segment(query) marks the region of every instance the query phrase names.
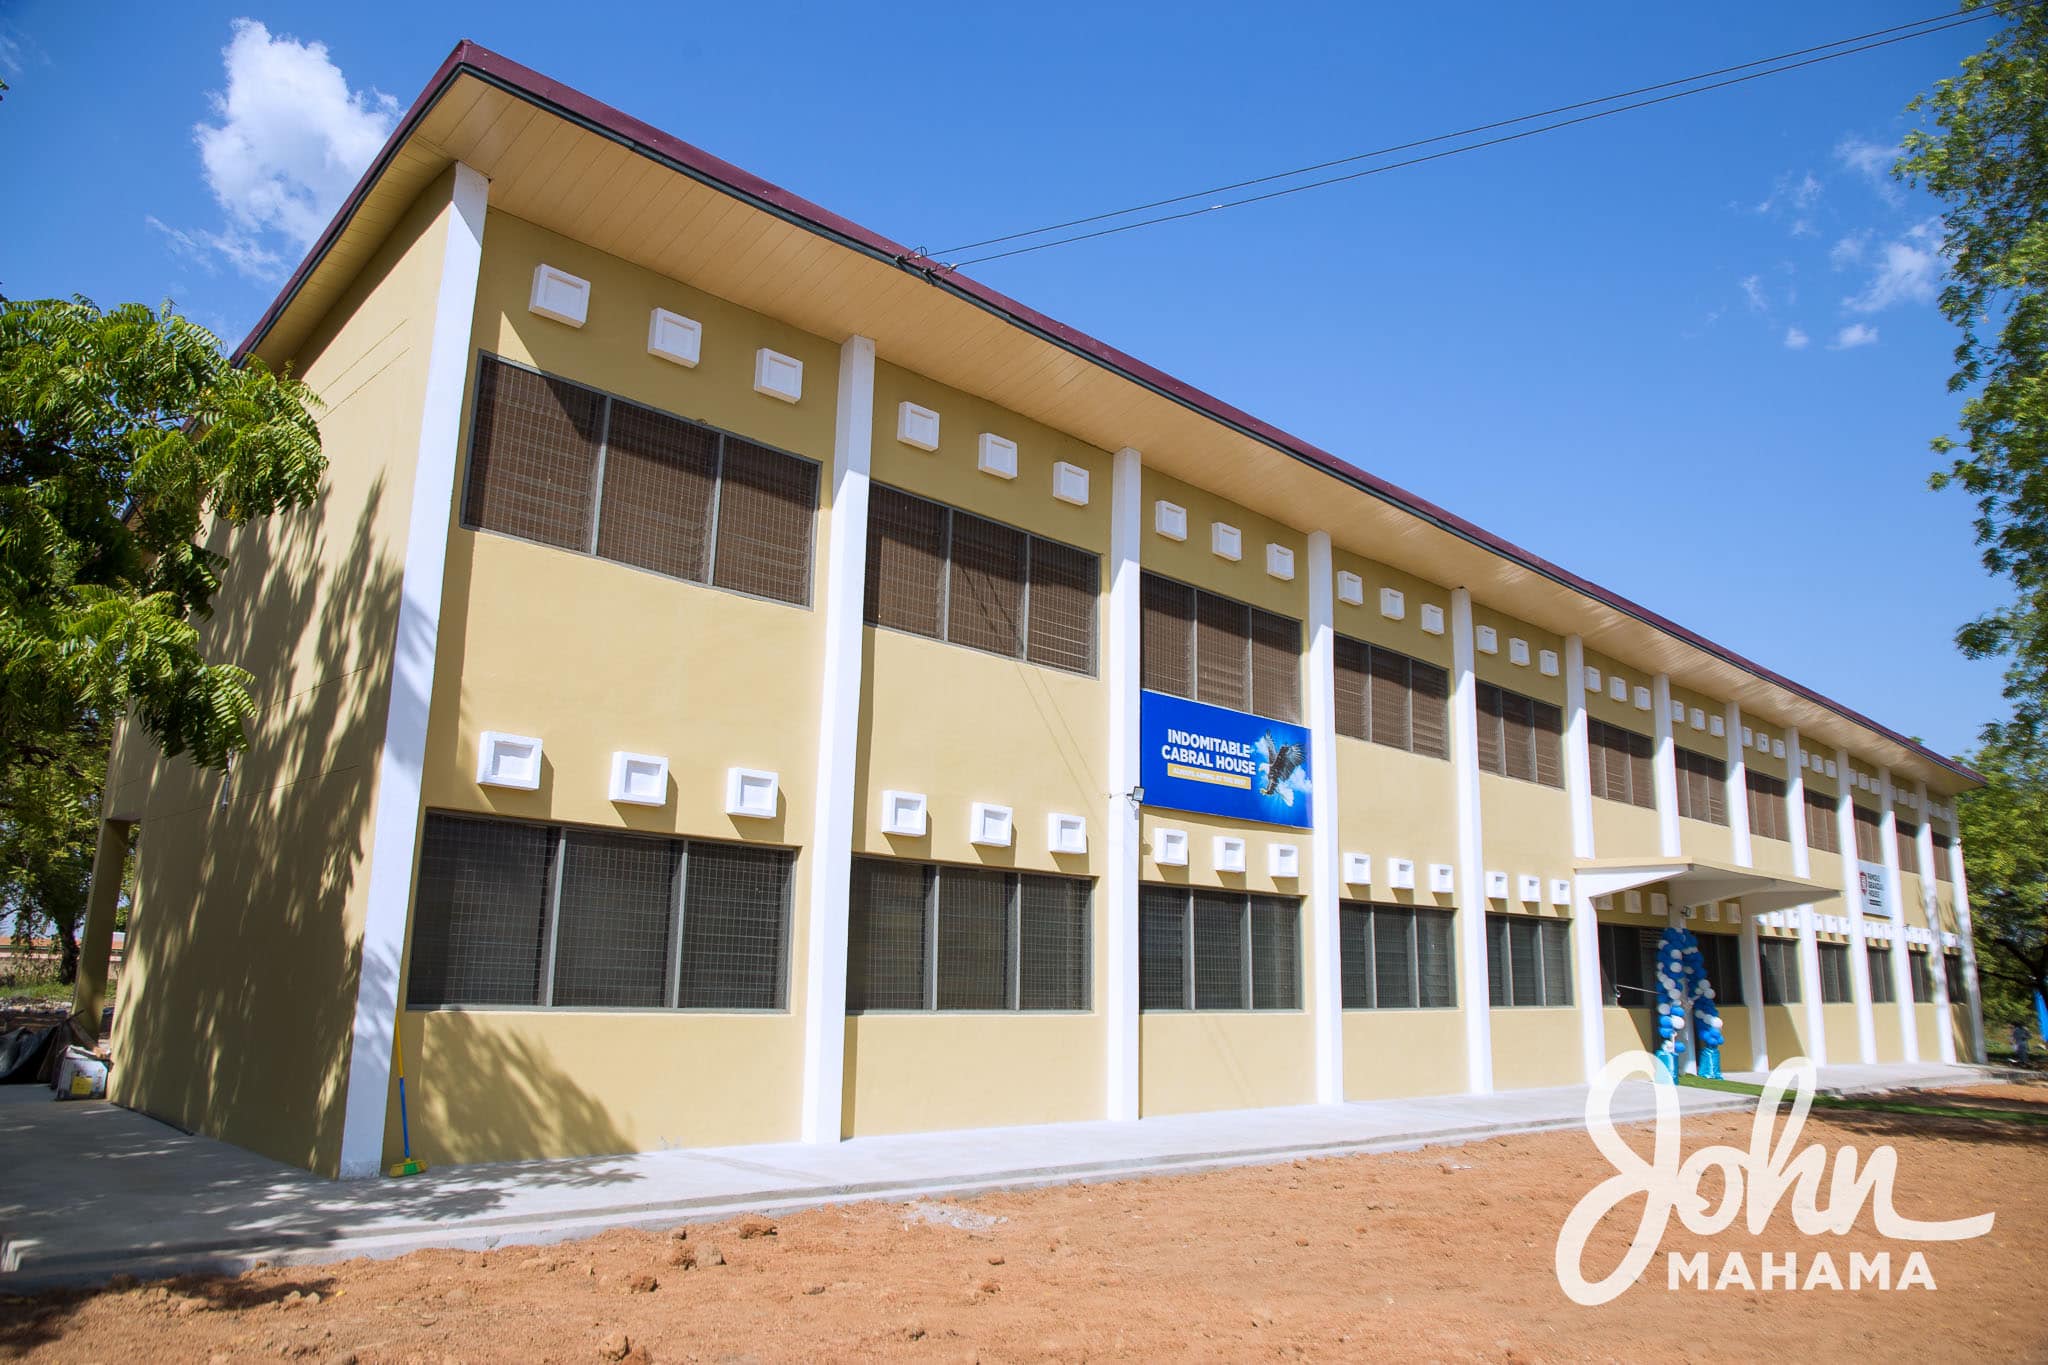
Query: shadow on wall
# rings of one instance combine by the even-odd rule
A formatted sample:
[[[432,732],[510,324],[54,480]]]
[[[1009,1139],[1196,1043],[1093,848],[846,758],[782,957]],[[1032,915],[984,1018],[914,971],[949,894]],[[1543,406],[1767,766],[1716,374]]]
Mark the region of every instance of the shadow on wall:
[[[142,825],[132,946],[136,989],[125,993],[117,1036],[116,1100],[178,1124],[314,1170],[335,1170],[356,986],[370,808],[392,674],[400,587],[400,568],[379,548],[376,524],[384,492],[381,476],[370,485],[345,547],[324,545],[321,519],[306,513],[234,535],[223,601],[203,630],[215,655],[236,660],[254,674],[259,713],[248,726],[250,745],[225,779],[179,760],[160,763]]]
[[[500,1020],[447,1017],[429,1021],[434,1027],[416,1027],[417,1014],[407,1016],[404,1035],[407,1110],[413,1154],[432,1165],[633,1152],[639,1147],[612,1119],[616,1108],[629,1107],[630,1093],[614,1088],[603,1098],[554,1062],[561,1049],[544,1047],[520,1033],[521,1025],[543,1032],[551,1024],[544,1014],[523,1013]],[[589,1057],[593,1073],[616,1078],[633,1074],[634,1018],[619,1014],[610,1048]],[[553,1161],[533,1170],[535,1182],[583,1187],[628,1179],[574,1162]],[[387,1154],[400,1151],[397,1106],[394,1097],[387,1125]],[[639,1087],[662,1085],[661,1076],[645,1072],[636,1079]]]

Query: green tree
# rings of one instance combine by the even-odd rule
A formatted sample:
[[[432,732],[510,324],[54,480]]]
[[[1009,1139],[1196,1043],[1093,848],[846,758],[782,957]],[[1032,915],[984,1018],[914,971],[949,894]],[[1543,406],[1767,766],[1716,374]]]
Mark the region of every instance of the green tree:
[[[167,752],[216,768],[245,743],[242,723],[254,710],[244,670],[205,659],[195,622],[208,614],[228,560],[202,542],[217,525],[236,526],[312,502],[325,467],[309,391],[253,359],[231,366],[213,334],[170,309],[130,305],[104,311],[85,301],[0,302],[0,903],[73,937],[88,868],[113,721],[128,715]]]
[[[1971,758],[1990,784],[1958,803],[1970,860],[1975,937],[1989,1011],[2008,1018],[2048,977],[2048,9],[2037,0],[1990,0],[2005,24],[1960,70],[1909,105],[1928,125],[1907,135],[1893,175],[1930,192],[1942,203],[1947,277],[1939,308],[1960,332],[1948,388],[1963,396],[1955,435],[1936,438],[1932,446],[1948,463],[1930,479],[1935,488],[1957,486],[1977,500],[1975,531],[1984,566],[2013,588],[2010,602],[1960,627],[1957,644],[1969,658],[2003,658],[2010,719],[1984,726],[1982,749]],[[1966,8],[1986,7],[1986,0],[1965,0]]]

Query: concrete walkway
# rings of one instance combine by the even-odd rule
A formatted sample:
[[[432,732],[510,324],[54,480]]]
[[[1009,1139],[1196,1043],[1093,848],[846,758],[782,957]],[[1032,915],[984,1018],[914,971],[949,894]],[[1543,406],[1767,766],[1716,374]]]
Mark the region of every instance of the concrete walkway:
[[[446,1168],[403,1181],[331,1182],[102,1102],[55,1102],[46,1088],[0,1088],[0,1291],[101,1280],[117,1271],[146,1276],[193,1270],[241,1271],[260,1259],[279,1264],[390,1256],[429,1247],[478,1249],[559,1241],[618,1227],[671,1225],[842,1202],[970,1195],[996,1189],[1123,1178],[1440,1144],[1583,1125],[1585,1086],[1460,1096],[852,1139],[835,1145],[781,1144]],[[1974,1083],[1988,1077],[1975,1067],[1823,1067],[1822,1088],[1865,1090]],[[1677,1092],[1687,1114],[1743,1108],[1743,1096],[1686,1088]],[[1650,1086],[1634,1081],[1615,1097],[1616,1119],[1646,1119],[1654,1112]]]

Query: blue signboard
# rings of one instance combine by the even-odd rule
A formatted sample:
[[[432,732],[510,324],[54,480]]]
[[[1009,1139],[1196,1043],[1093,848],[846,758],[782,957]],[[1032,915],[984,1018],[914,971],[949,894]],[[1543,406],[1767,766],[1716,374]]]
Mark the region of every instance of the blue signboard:
[[[1311,775],[1309,765],[1309,733],[1304,727],[1156,692],[1143,691],[1140,718],[1141,754],[1140,776],[1145,805],[1306,829],[1311,823]]]

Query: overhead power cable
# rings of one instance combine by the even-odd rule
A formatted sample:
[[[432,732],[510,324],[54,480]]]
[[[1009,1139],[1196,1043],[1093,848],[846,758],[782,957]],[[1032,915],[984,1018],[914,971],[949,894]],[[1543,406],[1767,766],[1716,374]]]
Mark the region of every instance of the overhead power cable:
[[[1612,107],[1415,157],[1248,196],[949,262],[942,268],[955,269],[1254,204],[1491,147],[1791,71],[2002,16],[2000,6],[1987,6],[1973,10],[1962,10],[1689,76],[1301,167],[948,248],[938,253],[918,253],[930,260],[981,247],[1015,241],[1311,173],[1601,105]],[[1673,92],[1618,105],[1613,102],[1656,91]]]

